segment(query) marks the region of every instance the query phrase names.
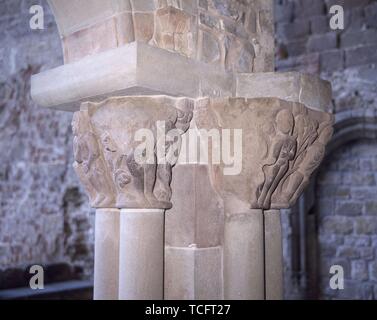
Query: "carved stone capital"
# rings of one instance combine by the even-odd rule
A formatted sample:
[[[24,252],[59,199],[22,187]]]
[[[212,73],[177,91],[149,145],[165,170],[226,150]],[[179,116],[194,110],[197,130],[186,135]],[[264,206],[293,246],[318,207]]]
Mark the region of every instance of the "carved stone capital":
[[[211,164],[211,170],[213,185],[228,203],[233,204],[234,208],[241,207],[243,202],[253,209],[277,209],[288,208],[293,205],[307,184],[311,175],[323,159],[325,152],[325,147],[332,135],[333,116],[329,113],[313,110],[300,103],[286,101],[276,98],[255,98],[251,99],[239,98],[229,98],[225,99],[204,99],[199,102],[195,114],[195,121],[197,126],[201,128],[242,129],[242,141],[231,141],[231,152],[236,143],[242,143],[242,171],[235,175],[224,175],[224,164]]]
[[[74,139],[74,167],[77,174],[88,194],[92,207],[101,208],[148,208],[165,209],[171,207],[170,199],[171,195],[170,185],[172,168],[180,148],[180,135],[186,131],[192,118],[193,101],[186,98],[172,98],[164,96],[140,96],[138,97],[113,97],[99,103],[86,102],[81,105],[80,111],[74,113],[72,124]]]

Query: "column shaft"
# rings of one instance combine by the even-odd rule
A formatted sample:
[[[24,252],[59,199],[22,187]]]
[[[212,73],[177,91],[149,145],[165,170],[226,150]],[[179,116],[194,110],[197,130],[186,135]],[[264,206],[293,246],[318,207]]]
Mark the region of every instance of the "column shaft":
[[[119,300],[134,300],[138,299],[147,300],[159,300],[163,299],[164,237],[164,210],[160,209],[122,209],[120,215],[120,247],[119,270]]]
[[[229,215],[226,220],[225,227],[224,262],[224,299],[230,299],[255,300],[260,300],[264,299],[264,268],[263,223],[263,210],[250,210],[246,213]]]
[[[265,276],[266,296],[266,300],[279,300],[283,299],[283,264],[282,241],[282,237],[281,218],[279,210],[268,210],[264,212],[264,226],[265,230],[264,234],[265,242]]]
[[[118,290],[119,246],[119,215],[120,211],[117,209],[97,209],[95,217],[95,251],[94,274],[94,300],[118,300]]]

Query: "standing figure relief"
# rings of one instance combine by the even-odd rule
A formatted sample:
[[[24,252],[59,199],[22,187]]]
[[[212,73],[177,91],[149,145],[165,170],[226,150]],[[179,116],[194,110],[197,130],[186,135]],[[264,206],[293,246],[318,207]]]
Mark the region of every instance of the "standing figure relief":
[[[269,208],[277,209],[288,208],[293,205],[309,182],[310,177],[323,159],[325,154],[325,147],[331,138],[333,130],[332,128],[333,118],[331,115],[310,110],[303,105],[299,104],[294,104],[291,109],[282,109],[277,113],[273,124],[264,124],[259,139],[264,142],[267,151],[260,161],[261,170],[264,178],[262,182],[256,188],[251,207],[254,208],[271,209]]]
[[[111,206],[114,201],[114,196],[112,184],[108,176],[106,165],[102,156],[101,150],[91,125],[89,116],[83,111],[74,112],[72,123],[72,129],[74,137],[73,141],[74,159],[75,161],[73,165],[76,172],[84,186],[89,196],[92,207],[104,207]]]
[[[193,105],[189,99],[171,98],[156,96],[155,98],[139,97],[125,98],[119,97],[111,98],[101,103],[87,103],[82,106],[82,111],[76,112],[72,124],[74,135],[74,147],[75,161],[74,166],[90,198],[93,207],[142,208],[170,208],[172,167],[176,164],[181,144],[181,135],[188,129],[192,116]],[[158,142],[158,125],[161,121],[164,125],[162,152],[157,150]],[[140,132],[147,133],[143,138],[148,138],[142,142],[137,136]],[[165,161],[161,163],[159,159],[161,154]]]
[[[296,151],[296,140],[292,135],[293,133],[294,121],[292,113],[288,110],[284,109],[284,110],[279,111],[276,117],[274,129],[274,135],[268,148],[268,153],[263,165],[262,168],[264,176],[264,182],[257,190],[257,206],[260,208],[269,208],[272,195],[282,178],[289,168],[289,162],[294,158]]]

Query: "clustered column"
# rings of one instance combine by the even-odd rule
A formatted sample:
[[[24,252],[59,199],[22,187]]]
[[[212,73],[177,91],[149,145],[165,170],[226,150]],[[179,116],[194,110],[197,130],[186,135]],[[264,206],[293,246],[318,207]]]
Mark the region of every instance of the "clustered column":
[[[192,102],[185,98],[171,98],[164,96],[150,96],[146,97],[113,97],[99,103],[83,103],[79,111],[74,113],[72,124],[74,139],[74,168],[89,196],[91,205],[96,208],[95,233],[94,299],[163,299],[164,241],[164,215],[165,209],[171,208],[170,198],[171,192],[170,184],[172,169],[175,163],[173,155],[179,153],[180,145],[180,136],[187,128],[192,116]]]

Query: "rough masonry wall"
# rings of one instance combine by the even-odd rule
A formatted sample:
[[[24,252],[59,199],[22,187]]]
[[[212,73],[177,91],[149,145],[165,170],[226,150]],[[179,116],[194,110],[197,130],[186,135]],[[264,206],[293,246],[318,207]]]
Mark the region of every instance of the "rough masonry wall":
[[[82,192],[72,168],[72,136],[70,126],[71,114],[42,109],[32,102],[30,96],[30,76],[42,70],[46,70],[63,64],[60,41],[54,20],[46,1],[18,0],[0,0],[0,53],[1,57],[0,76],[0,255],[0,289],[17,286],[25,286],[24,269],[28,264],[42,264],[61,271],[46,273],[68,278],[90,272],[93,256],[91,219],[89,214],[90,210],[86,196]],[[45,30],[33,30],[29,29],[29,6],[39,3],[45,8]],[[58,280],[46,276],[47,280]]]
[[[321,290],[323,298],[359,299],[377,299],[377,264],[376,260],[377,250],[377,142],[365,140],[353,143],[344,147],[333,155],[330,162],[325,164],[318,177],[317,190],[318,200],[315,213],[319,220],[319,235],[321,279]],[[335,291],[329,288],[328,282],[330,265],[343,265],[345,279],[344,290]]]
[[[333,87],[333,112],[340,118],[352,116],[351,112],[368,115],[375,114],[377,107],[376,95],[377,89],[377,0],[275,0],[276,58],[276,67],[278,71],[295,70],[312,73],[319,73],[321,77],[330,81]],[[322,272],[321,297],[325,298],[334,297],[334,292],[328,292],[329,266],[336,260],[342,259],[344,263],[348,290],[338,293],[339,297],[358,298],[377,298],[375,283],[375,266],[371,261],[376,245],[374,238],[377,234],[377,230],[373,229],[375,209],[372,204],[361,206],[364,197],[376,195],[375,182],[371,167],[376,159],[376,145],[364,141],[350,146],[341,146],[329,157],[334,159],[334,164],[329,167],[324,164],[321,168],[321,177],[316,191],[317,215],[320,230],[319,247],[320,261]],[[292,248],[290,244],[292,233],[292,227],[289,215],[283,215],[285,236],[284,240],[285,262],[285,278],[286,297],[300,297],[300,293],[294,283],[300,275],[292,275]],[[329,7],[334,4],[342,5],[345,11],[345,30],[332,31],[329,26]],[[329,196],[341,192],[340,199],[336,197],[330,201]],[[337,181],[331,180],[340,176],[345,177]],[[355,188],[350,188],[350,184],[355,184]]]
[[[66,62],[76,61],[87,55],[104,51],[135,41],[143,42],[156,47],[178,53],[184,56],[221,67],[229,71],[244,72],[273,71],[274,65],[273,47],[274,43],[273,32],[273,23],[272,0],[132,0],[114,1],[111,6],[106,2],[96,0],[92,2],[91,12],[82,12],[88,25],[82,25],[78,23],[76,27],[64,29],[64,16],[56,18],[62,25],[61,30],[64,46],[64,57]],[[54,6],[58,7],[60,2],[55,2]],[[79,15],[72,20],[79,20]],[[102,10],[105,5],[107,10]],[[100,38],[102,42],[96,40]]]

